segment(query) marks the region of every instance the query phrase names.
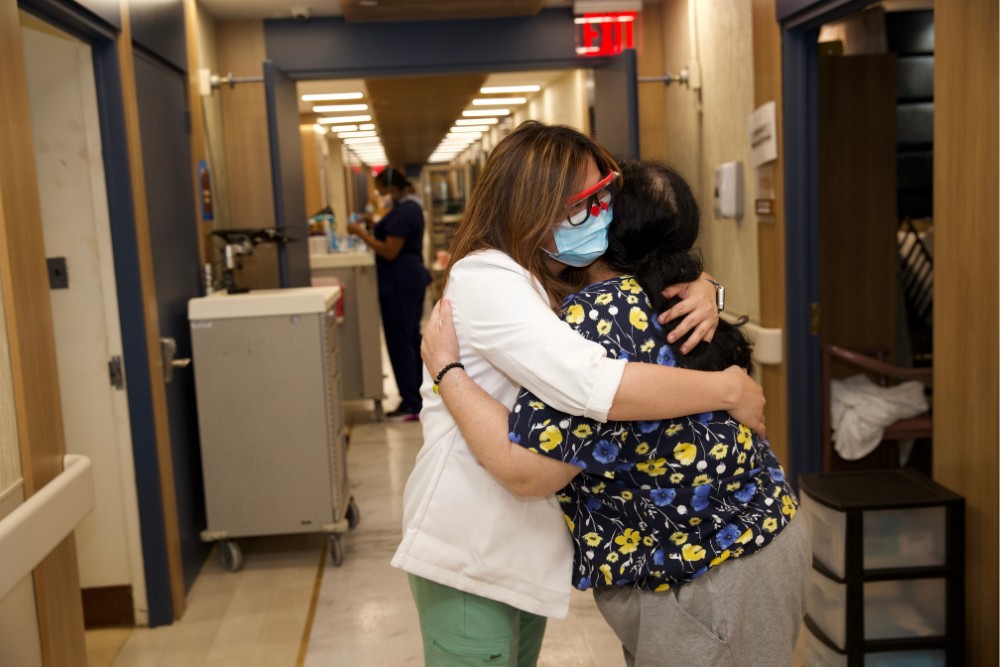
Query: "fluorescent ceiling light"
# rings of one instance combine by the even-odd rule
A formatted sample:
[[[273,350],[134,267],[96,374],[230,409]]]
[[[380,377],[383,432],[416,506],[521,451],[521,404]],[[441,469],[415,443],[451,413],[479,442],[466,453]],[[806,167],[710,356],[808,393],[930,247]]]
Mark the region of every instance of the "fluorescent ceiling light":
[[[363,99],[363,93],[359,92],[348,92],[346,93],[307,94],[301,96],[301,100],[306,102],[313,101],[335,101],[342,100]]]
[[[325,105],[315,106],[311,109],[316,113],[331,113],[355,111],[367,111],[369,107],[367,104],[343,104],[339,105]]]
[[[450,132],[446,134],[446,138],[451,139],[470,137],[477,139],[482,136],[482,132],[467,132],[464,131],[460,132]]]
[[[458,119],[453,123],[457,126],[472,126],[486,124],[495,124],[499,122],[498,118],[492,117],[487,118],[465,119]]]
[[[506,97],[504,98],[477,98],[472,100],[472,104],[475,106],[496,106],[522,104],[528,100],[524,97]]]
[[[537,92],[541,89],[539,85],[514,85],[510,86],[490,86],[480,88],[480,93],[485,94],[503,94],[516,93]]]
[[[466,110],[462,112],[462,115],[466,117],[488,117],[505,116],[510,114],[510,109],[480,109],[478,110]]]
[[[362,131],[373,130],[375,129],[375,125],[371,123],[367,123],[359,126],[357,129]]]
[[[327,132],[327,128],[322,125],[316,124],[314,124],[313,127],[314,131],[318,134],[324,134]]]
[[[348,131],[346,132],[341,132],[336,135],[340,138],[353,138],[372,137],[377,136],[377,132],[373,131]]]
[[[357,115],[355,116],[323,117],[318,119],[317,122],[321,124],[354,123],[366,122],[371,121],[371,115]]]
[[[475,125],[473,126],[455,126],[450,129],[450,132],[455,133],[480,132],[485,132],[490,129],[488,125]]]
[[[351,124],[344,125],[334,125],[329,127],[330,131],[335,132],[351,132],[355,131],[359,129],[357,125]]]
[[[364,138],[357,138],[345,139],[344,143],[349,145],[362,144],[379,144],[381,140],[377,137],[366,137]]]

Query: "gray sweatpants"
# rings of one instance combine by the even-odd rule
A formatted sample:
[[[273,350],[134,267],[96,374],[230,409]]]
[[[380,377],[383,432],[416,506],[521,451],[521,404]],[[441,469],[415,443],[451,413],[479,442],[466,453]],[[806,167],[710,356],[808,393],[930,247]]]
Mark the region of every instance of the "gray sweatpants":
[[[624,586],[593,590],[597,606],[621,641],[628,667],[663,667],[675,665],[770,667],[790,666],[801,622],[804,615],[811,562],[811,551],[805,519],[800,516],[791,521],[771,543],[753,555],[727,561],[693,581],[674,589],[659,593]]]

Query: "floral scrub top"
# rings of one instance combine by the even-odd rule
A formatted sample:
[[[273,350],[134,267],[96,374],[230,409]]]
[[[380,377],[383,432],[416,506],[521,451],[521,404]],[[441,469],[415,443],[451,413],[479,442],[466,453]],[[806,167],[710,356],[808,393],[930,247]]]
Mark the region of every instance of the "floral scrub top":
[[[668,420],[637,422],[599,422],[558,412],[522,388],[509,419],[510,439],[534,452],[582,467],[583,471],[557,497],[574,540],[574,586],[580,589],[626,585],[659,592],[693,579],[728,559],[748,556],[768,544],[796,513],[797,502],[769,445],[725,412],[714,412]],[[581,336],[602,343],[610,357],[675,366],[675,351],[668,343],[645,294],[635,279],[627,276],[593,284],[564,301],[562,316]]]

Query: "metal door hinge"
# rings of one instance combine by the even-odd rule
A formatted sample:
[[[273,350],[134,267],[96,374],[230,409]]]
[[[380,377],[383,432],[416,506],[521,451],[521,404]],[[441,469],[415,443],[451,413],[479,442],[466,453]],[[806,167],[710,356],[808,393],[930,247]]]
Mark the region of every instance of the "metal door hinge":
[[[124,378],[122,360],[121,356],[115,355],[110,358],[108,362],[109,379],[112,386],[120,390],[124,388]]]

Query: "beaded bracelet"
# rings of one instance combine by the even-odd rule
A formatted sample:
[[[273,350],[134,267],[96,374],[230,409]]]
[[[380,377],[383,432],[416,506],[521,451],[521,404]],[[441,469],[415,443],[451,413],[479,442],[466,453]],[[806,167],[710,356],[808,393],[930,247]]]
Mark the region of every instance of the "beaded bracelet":
[[[453,362],[444,366],[437,375],[432,386],[433,391],[436,395],[440,393],[439,388],[440,383],[444,375],[450,370],[456,368],[460,368],[464,370],[464,365],[459,362]]]

